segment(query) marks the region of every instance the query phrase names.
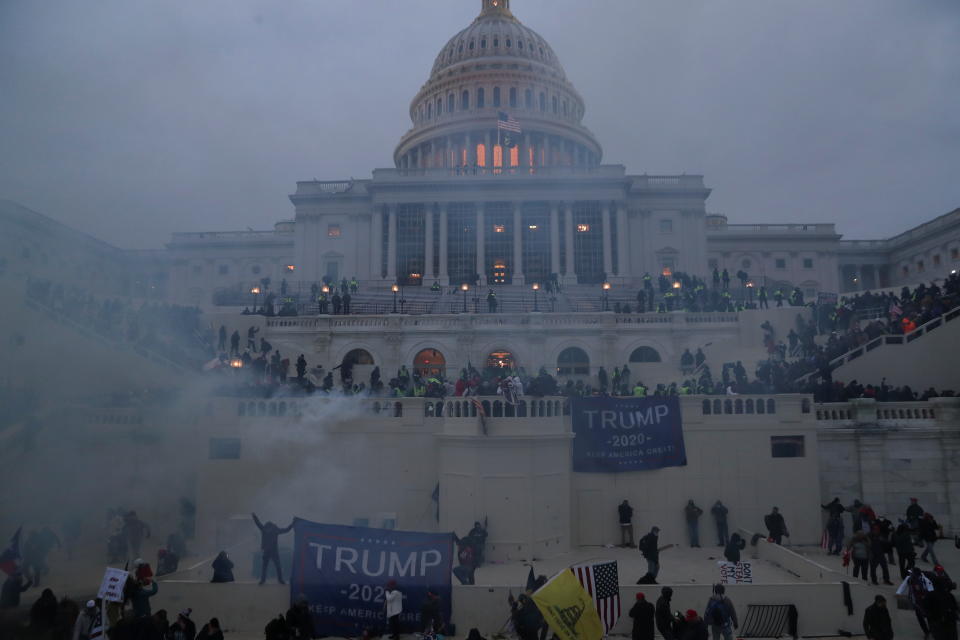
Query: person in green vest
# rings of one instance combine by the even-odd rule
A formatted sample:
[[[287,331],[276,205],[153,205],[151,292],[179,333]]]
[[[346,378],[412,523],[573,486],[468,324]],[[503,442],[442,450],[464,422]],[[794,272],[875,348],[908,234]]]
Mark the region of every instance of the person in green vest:
[[[639,380],[635,386],[634,385],[633,392],[633,397],[647,397],[647,389]]]

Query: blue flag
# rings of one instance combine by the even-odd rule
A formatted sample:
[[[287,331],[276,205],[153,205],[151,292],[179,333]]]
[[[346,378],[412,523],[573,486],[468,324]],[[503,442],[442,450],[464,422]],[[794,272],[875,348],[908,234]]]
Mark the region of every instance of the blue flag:
[[[594,398],[574,398],[571,403],[573,435],[573,471],[578,472],[608,472],[649,470],[672,466],[686,466],[686,460],[679,398],[675,396],[621,398],[608,397]]]
[[[403,612],[400,619],[402,633],[422,632],[421,609],[429,590],[440,596],[442,620],[449,623],[451,608],[451,577],[454,538],[452,533],[424,533],[350,526],[321,524],[297,518],[294,522],[295,543],[291,595],[292,602],[302,595],[307,598],[316,632],[322,636],[357,637],[367,628],[376,632],[387,631],[384,594],[388,582],[395,581],[396,587],[403,595]]]

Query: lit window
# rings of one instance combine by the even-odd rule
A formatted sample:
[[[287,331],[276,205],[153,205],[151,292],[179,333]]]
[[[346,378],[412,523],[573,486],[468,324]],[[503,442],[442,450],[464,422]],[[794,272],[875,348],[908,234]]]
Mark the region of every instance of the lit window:
[[[527,227],[531,230],[536,230],[538,229],[538,225],[534,224],[532,224]]]
[[[771,455],[775,458],[805,457],[805,437],[801,435],[795,436],[771,436]]]
[[[804,258],[803,261],[803,268],[808,269],[812,269],[813,267],[813,259],[811,258]]]
[[[493,225],[493,229],[495,233],[501,233],[505,232],[505,226],[503,225]]]
[[[779,259],[775,259],[775,268],[781,270],[785,269],[786,267],[786,260],[782,258],[777,258]]]
[[[327,235],[331,238],[337,238],[341,237],[341,228],[339,224],[328,224],[328,230]]]
[[[666,219],[664,220],[660,220],[660,233],[673,233],[673,224],[672,220]]]
[[[580,223],[582,224],[577,224],[577,231],[581,233],[589,232],[590,230],[590,225],[588,224],[584,224]]]

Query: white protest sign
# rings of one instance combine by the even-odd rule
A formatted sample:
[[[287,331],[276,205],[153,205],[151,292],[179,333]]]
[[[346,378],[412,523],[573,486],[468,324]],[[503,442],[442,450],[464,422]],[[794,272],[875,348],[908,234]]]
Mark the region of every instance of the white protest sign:
[[[123,602],[123,591],[127,580],[128,572],[121,569],[107,568],[104,575],[97,597],[105,601],[114,602]]]
[[[749,584],[753,583],[752,574],[752,567],[750,562],[739,562],[719,561],[718,564],[720,568],[720,584]]]

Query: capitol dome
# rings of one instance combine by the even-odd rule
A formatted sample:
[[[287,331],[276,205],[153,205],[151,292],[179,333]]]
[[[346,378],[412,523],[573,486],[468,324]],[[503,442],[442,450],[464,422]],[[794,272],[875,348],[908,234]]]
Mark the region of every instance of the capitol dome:
[[[396,166],[402,169],[451,169],[467,165],[493,170],[534,171],[539,167],[562,166],[594,166],[600,163],[602,149],[593,136],[582,124],[585,107],[582,97],[569,81],[553,49],[538,33],[522,24],[510,11],[510,0],[483,0],[480,15],[467,27],[452,37],[437,55],[430,76],[411,103],[410,114],[413,126],[403,137],[393,154]],[[497,126],[505,114],[519,133]]]

